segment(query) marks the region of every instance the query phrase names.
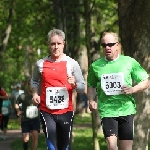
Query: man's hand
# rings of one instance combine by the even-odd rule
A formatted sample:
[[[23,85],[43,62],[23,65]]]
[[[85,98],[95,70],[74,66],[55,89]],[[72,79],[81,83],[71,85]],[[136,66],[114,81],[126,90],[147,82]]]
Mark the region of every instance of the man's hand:
[[[40,96],[36,93],[34,93],[33,96],[32,100],[34,104],[39,104],[40,102]]]
[[[17,116],[20,116],[23,112],[24,111],[20,111],[18,108],[17,112]]]
[[[68,78],[68,83],[71,84],[71,85],[74,89],[76,86],[76,84],[74,76],[68,76],[67,80]]]
[[[127,86],[123,86],[122,89],[125,94],[133,94],[134,92],[134,88],[132,87]]]
[[[97,103],[95,101],[91,100],[89,102],[89,109],[92,111],[97,109]]]

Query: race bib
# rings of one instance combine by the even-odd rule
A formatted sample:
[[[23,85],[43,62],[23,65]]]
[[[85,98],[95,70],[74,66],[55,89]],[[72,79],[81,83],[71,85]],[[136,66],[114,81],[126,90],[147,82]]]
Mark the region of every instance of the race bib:
[[[26,117],[31,119],[34,118],[38,117],[38,110],[37,106],[28,106],[26,110]]]
[[[47,108],[52,109],[61,109],[68,108],[69,100],[69,95],[67,90],[66,87],[49,87],[47,88],[46,89],[46,104]]]
[[[101,77],[101,87],[107,96],[108,95],[116,95],[123,94],[123,93],[122,89],[121,89],[124,84],[124,74],[122,73],[113,73],[109,74],[103,74]]]
[[[2,114],[5,115],[9,114],[9,109],[6,107],[2,107]]]

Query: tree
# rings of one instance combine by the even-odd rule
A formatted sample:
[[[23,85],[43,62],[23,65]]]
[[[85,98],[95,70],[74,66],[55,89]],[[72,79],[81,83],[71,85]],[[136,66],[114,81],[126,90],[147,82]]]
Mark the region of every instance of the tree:
[[[17,1],[13,0],[8,1],[2,0],[0,3],[0,19],[1,17],[0,24],[0,64],[1,62],[0,71],[0,84],[5,87],[6,91],[10,92],[11,88],[10,88],[13,83],[25,80],[27,75],[32,73],[32,69],[35,62],[40,57],[44,57],[47,52],[47,37],[45,36],[48,32],[54,25],[53,16],[51,12],[52,10],[52,2],[46,1],[48,0],[42,1],[36,0],[30,1],[32,0],[26,0],[22,1],[18,0]],[[39,56],[37,53],[38,49],[42,51]],[[26,68],[29,66],[31,68]]]
[[[3,54],[6,50],[6,47],[8,43],[9,38],[12,28],[12,23],[14,8],[15,1],[14,0],[10,0],[10,1],[9,3],[1,2],[1,6],[3,9],[2,8],[1,13],[5,13],[4,12],[6,9],[8,12],[6,18],[7,16],[7,20],[5,20],[5,17],[3,17],[1,18],[5,26],[6,27],[2,26],[5,28],[1,28],[0,33],[1,33],[0,40],[0,50]]]
[[[150,1],[148,0],[140,1],[142,0],[132,0],[128,1],[124,0],[120,0],[118,1],[119,23],[119,29],[121,40],[123,50],[124,54],[133,57],[146,69],[149,74],[150,72],[150,67],[149,63],[150,57],[150,41],[149,43],[150,35],[150,5]],[[149,121],[149,110],[150,106],[149,97],[149,89],[142,93],[136,94],[135,97],[137,105],[137,113],[135,116],[135,138],[133,148],[135,150],[146,150],[147,148],[148,142],[148,138],[147,138],[149,133],[148,130],[150,124]]]

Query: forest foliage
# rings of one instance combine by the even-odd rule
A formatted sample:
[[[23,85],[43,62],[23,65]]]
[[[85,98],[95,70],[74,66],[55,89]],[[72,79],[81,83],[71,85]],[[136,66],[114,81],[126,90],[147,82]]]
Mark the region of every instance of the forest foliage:
[[[118,32],[118,28],[117,1],[115,0],[78,0],[74,1],[58,0],[23,0],[25,1],[17,0],[1,0],[0,3],[0,65],[0,85],[4,87],[8,92],[11,92],[11,89],[16,82],[20,82],[22,83],[32,74],[32,70],[35,62],[39,59],[44,57],[48,55],[49,53],[47,45],[47,34],[51,29],[56,28],[62,29],[66,34],[66,42],[65,53],[80,62],[80,55],[82,55],[82,49],[89,50],[91,56],[98,52],[99,53],[101,49],[100,46],[100,37],[102,32],[110,30]],[[85,30],[88,25],[89,30]],[[88,41],[89,47],[86,46]]]

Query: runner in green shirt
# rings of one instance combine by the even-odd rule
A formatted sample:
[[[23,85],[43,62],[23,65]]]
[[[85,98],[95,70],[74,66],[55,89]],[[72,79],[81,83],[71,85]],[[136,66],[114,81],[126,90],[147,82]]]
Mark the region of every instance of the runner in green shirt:
[[[128,56],[120,55],[120,47],[117,33],[108,32],[104,32],[102,36],[102,41],[101,39],[104,55],[106,57],[99,59],[91,64],[90,68],[89,68],[87,81],[88,85],[88,89],[89,109],[93,110],[97,109],[97,104],[94,99],[97,93],[98,97],[98,110],[100,114],[102,121],[103,132],[107,142],[109,150],[118,150],[117,141],[117,137],[119,138],[120,146],[120,150],[132,150],[133,138],[133,118],[136,111],[136,106],[135,101],[132,94],[145,90],[149,85],[148,74],[140,65],[136,60]],[[137,83],[136,85],[133,85],[133,81]]]

